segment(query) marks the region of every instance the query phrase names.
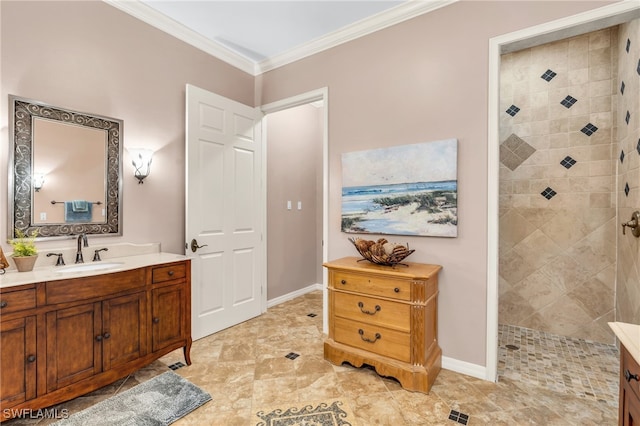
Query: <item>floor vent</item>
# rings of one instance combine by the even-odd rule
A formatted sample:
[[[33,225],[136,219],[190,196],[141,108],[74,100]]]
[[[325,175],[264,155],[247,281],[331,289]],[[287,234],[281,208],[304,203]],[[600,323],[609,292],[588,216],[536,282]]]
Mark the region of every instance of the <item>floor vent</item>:
[[[467,425],[469,420],[469,416],[466,414],[453,410],[452,409],[449,415],[449,420],[452,420],[464,425]]]
[[[299,358],[299,354],[293,353],[295,352],[290,352],[289,354],[285,355],[285,357],[291,360],[295,360],[298,356]]]
[[[318,315],[314,313],[310,313],[306,316],[311,317],[312,317],[312,318],[317,316]]]
[[[169,365],[168,368],[170,368],[172,370],[176,370],[185,366],[186,365],[181,362],[176,362],[176,363]]]

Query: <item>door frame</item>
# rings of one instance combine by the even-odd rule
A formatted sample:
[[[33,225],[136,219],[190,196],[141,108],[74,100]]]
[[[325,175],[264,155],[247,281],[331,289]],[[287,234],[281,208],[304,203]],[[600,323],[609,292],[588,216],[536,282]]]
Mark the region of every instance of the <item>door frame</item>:
[[[324,107],[323,113],[322,172],[323,191],[322,204],[322,260],[324,264],[328,259],[328,245],[329,239],[328,228],[329,188],[328,135],[329,131],[328,124],[329,99],[328,94],[328,87],[325,87],[266,104],[260,107],[264,115],[262,120],[263,132],[263,177],[265,196],[266,201],[266,192],[267,150],[268,138],[265,118],[269,114],[318,101],[323,101]],[[323,332],[328,332],[327,303],[327,271],[323,267],[323,280],[322,284],[323,294]],[[266,248],[266,242],[268,230],[266,224],[267,219],[265,208],[264,223],[264,243]],[[265,262],[264,271],[265,283],[265,288],[268,288],[266,264]],[[265,305],[263,311],[267,311]]]
[[[627,1],[616,3],[568,17],[492,38],[489,41],[488,100],[488,129],[487,166],[488,170],[487,217],[487,314],[486,359],[485,380],[497,382],[498,344],[498,301],[499,223],[499,118],[500,60],[503,53],[510,51],[515,51],[541,44],[547,43],[620,24],[640,17],[640,3]]]

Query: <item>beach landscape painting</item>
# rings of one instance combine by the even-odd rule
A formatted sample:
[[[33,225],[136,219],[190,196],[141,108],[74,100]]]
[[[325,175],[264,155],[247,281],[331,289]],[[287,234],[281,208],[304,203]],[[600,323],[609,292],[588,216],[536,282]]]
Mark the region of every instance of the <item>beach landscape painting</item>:
[[[457,138],[438,141],[347,153],[342,154],[342,231],[349,233],[368,233],[397,235],[457,237]]]

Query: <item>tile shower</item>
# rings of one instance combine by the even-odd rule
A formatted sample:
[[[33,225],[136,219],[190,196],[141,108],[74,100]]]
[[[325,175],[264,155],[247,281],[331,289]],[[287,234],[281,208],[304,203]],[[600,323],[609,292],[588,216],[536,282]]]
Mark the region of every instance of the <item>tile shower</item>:
[[[640,275],[638,271],[640,241],[628,232],[622,236],[620,223],[631,219],[631,213],[640,207],[640,19],[619,26],[503,55],[501,69],[500,104],[500,262],[499,315],[500,331],[499,374],[507,376],[522,378],[534,378],[540,384],[558,388],[560,382],[551,371],[544,374],[527,360],[557,359],[564,352],[570,357],[588,361],[574,368],[590,371],[595,367],[601,374],[590,383],[561,383],[569,391],[617,402],[617,360],[614,335],[606,324],[611,320],[640,323]],[[514,345],[506,348],[509,341],[525,336],[520,341],[532,355],[513,356]],[[549,341],[572,342],[572,346],[584,348],[584,352],[566,351],[566,345],[547,345]],[[524,359],[522,367],[514,367],[513,359]],[[589,359],[598,359],[599,363],[588,365]],[[575,342],[594,342],[588,347]]]
[[[635,20],[620,26],[618,49],[619,53],[617,95],[618,100],[617,129],[618,146],[614,156],[618,166],[617,198],[618,202],[618,225],[630,219],[633,211],[640,209],[640,43],[640,20]],[[639,266],[640,240],[631,236],[629,231],[624,236],[618,231],[617,257],[616,316],[617,321],[640,324],[640,284]]]
[[[500,175],[500,277],[499,322],[556,334],[613,344],[614,338],[606,323],[615,319],[616,232],[615,179],[614,143],[616,106],[617,28],[612,28],[504,55],[502,59],[501,80]]]

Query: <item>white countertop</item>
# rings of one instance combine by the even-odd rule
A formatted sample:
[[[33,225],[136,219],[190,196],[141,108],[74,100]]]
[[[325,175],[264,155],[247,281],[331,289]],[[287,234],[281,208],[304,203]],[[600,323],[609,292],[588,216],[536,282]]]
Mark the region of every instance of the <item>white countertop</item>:
[[[618,322],[609,322],[608,324],[616,336],[624,346],[637,363],[640,364],[640,325]]]
[[[88,270],[76,272],[61,272],[65,267],[48,266],[38,267],[30,272],[18,272],[14,270],[7,270],[5,274],[0,276],[0,288],[4,289],[9,287],[27,284],[99,275],[123,271],[154,265],[173,262],[188,259],[188,256],[163,252],[107,258],[101,261],[103,263],[118,263],[120,264],[110,269],[92,270]],[[89,261],[83,264],[93,264],[94,262]],[[75,266],[72,264],[66,267]]]

